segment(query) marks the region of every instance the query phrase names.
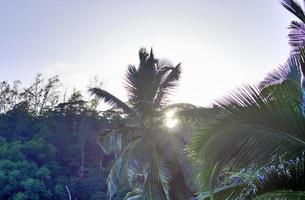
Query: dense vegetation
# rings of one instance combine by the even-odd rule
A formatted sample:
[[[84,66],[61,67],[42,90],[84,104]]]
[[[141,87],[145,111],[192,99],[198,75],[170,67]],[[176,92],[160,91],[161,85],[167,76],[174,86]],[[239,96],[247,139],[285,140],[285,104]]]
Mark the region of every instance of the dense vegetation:
[[[87,102],[83,101],[81,94],[76,91],[64,102],[60,102],[60,94],[59,89],[60,83],[57,77],[53,77],[45,82],[39,74],[31,87],[20,89],[20,82],[15,82],[13,86],[4,81],[0,85],[0,99],[1,103],[0,128],[0,199],[69,199],[69,192],[73,199],[105,199],[107,191],[105,183],[108,171],[107,166],[110,157],[105,157],[102,151],[95,140],[99,129],[112,127],[111,120],[115,115],[110,113],[98,114],[94,107],[94,102]]]
[[[204,108],[185,103],[169,105],[168,97],[174,90],[180,78],[181,72],[181,64],[175,65],[155,58],[153,51],[148,52],[144,49],[139,50],[139,66],[129,65],[127,71],[124,83],[129,97],[126,103],[97,85],[91,86],[89,90],[93,96],[86,100],[79,91],[75,91],[68,97],[59,92],[60,83],[58,77],[52,77],[45,82],[39,74],[29,88],[21,88],[20,82],[16,81],[11,85],[6,82],[0,82],[0,199],[76,199],[147,200],[224,199],[305,199],[305,193],[305,81],[305,12],[299,4],[292,0],[283,0],[282,5],[301,20],[291,22],[289,38],[292,50],[286,63],[266,76],[258,85],[246,85],[232,92],[224,98],[216,100],[212,108]],[[112,107],[107,111],[101,112],[97,109],[101,99]]]

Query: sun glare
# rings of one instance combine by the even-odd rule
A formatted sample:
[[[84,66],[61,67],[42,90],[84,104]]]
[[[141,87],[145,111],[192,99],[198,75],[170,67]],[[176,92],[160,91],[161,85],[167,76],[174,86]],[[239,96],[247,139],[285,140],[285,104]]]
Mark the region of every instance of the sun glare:
[[[167,119],[166,122],[166,126],[169,128],[174,128],[178,122],[178,120],[176,119]]]
[[[166,118],[168,119],[173,118],[175,113],[174,110],[169,110],[171,111],[166,112]]]
[[[174,110],[171,110],[167,112],[166,115],[166,119],[165,123],[168,128],[173,128],[177,125],[178,121],[175,117],[174,119],[174,114],[175,114]]]

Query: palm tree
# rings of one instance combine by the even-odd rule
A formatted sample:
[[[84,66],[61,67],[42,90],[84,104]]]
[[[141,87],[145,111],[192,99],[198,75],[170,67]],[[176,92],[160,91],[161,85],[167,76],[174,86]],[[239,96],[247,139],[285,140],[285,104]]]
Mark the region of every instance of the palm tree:
[[[176,86],[181,74],[181,64],[175,66],[162,62],[155,58],[152,49],[149,54],[145,49],[140,49],[139,54],[140,63],[138,67],[131,65],[128,67],[125,79],[125,85],[128,95],[128,102],[124,102],[110,93],[100,88],[91,88],[90,90],[93,94],[102,99],[116,110],[127,116],[125,122],[115,129],[105,130],[101,135],[100,143],[105,152],[115,156],[115,160],[108,178],[108,189],[110,200],[121,188],[127,188],[130,192],[125,195],[125,199],[164,199],[168,200],[173,199],[187,199],[192,195],[187,181],[183,175],[183,167],[185,162],[181,151],[182,147],[181,143],[174,134],[169,129],[164,126],[164,116],[165,108],[169,95]]]
[[[196,162],[197,168],[194,173],[199,173],[200,180],[207,186],[203,189],[211,191],[200,195],[201,199],[210,198],[224,199],[230,196],[230,198],[237,198],[244,194],[245,188],[249,182],[260,190],[253,193],[259,199],[277,197],[303,196],[301,190],[294,190],[294,192],[288,194],[285,189],[292,191],[291,185],[284,187],[275,187],[271,189],[267,187],[261,187],[270,184],[276,185],[277,183],[268,182],[260,185],[254,181],[258,179],[257,174],[263,170],[271,166],[280,166],[283,161],[294,159],[301,156],[305,149],[305,116],[304,118],[305,88],[304,76],[305,68],[305,53],[304,49],[305,41],[305,13],[300,5],[296,2],[292,0],[283,0],[282,5],[299,18],[301,22],[293,21],[290,27],[291,31],[289,35],[291,45],[293,50],[286,64],[268,75],[265,80],[256,86],[245,86],[231,93],[226,97],[217,101],[215,107],[208,115],[209,123],[198,132],[193,138],[192,142],[189,147],[190,154]]]
[[[202,118],[205,120],[200,131],[193,137],[192,142],[189,146],[189,153],[197,167],[193,168],[193,176],[197,176],[203,186],[202,191],[209,191],[198,196],[198,199],[212,198],[214,196],[219,199],[238,197],[248,182],[252,182],[257,179],[256,174],[266,167],[279,163],[283,160],[292,159],[301,155],[305,148],[305,119],[304,115],[305,95],[305,52],[304,48],[305,44],[305,12],[299,4],[293,0],[283,0],[282,5],[300,19],[301,22],[293,21],[290,26],[291,31],[289,35],[290,44],[293,48],[291,55],[286,64],[278,69],[268,74],[266,78],[258,86],[251,86],[247,85],[232,92],[226,97],[215,102],[215,108],[207,109],[198,108],[183,110],[179,114],[184,118],[186,113],[188,119],[196,120],[202,122]],[[278,190],[270,193],[268,197],[272,195],[275,197],[279,195]],[[256,195],[262,195],[266,191],[262,188]],[[235,179],[238,175],[238,182],[231,181],[231,178]],[[294,195],[294,194],[280,194],[282,195]],[[249,169],[246,174],[244,169]]]
[[[298,56],[292,55],[286,64],[278,69],[270,73],[260,85],[256,86],[245,86],[216,101],[216,108],[209,114],[210,122],[195,135],[189,147],[190,154],[197,164],[197,170],[193,171],[196,175],[199,171],[200,180],[207,186],[203,190],[211,190],[215,193],[203,193],[202,199],[208,198],[215,195],[216,199],[224,199],[224,195],[238,198],[242,189],[246,186],[249,181],[253,179],[260,170],[271,165],[278,165],[284,161],[300,157],[305,150],[305,118],[302,111],[303,105],[303,92],[301,84],[301,72],[299,65],[305,66],[300,60]],[[239,177],[237,183],[235,177]],[[262,194],[264,190],[261,190],[259,194]]]
[[[214,195],[218,198],[222,199],[229,196],[240,195],[240,192],[247,183],[250,176],[251,183],[256,177],[257,173],[266,167],[274,165],[279,165],[283,161],[300,157],[305,150],[305,132],[304,99],[305,93],[304,86],[305,52],[303,47],[299,46],[290,56],[286,64],[278,69],[268,74],[266,78],[258,86],[251,86],[247,85],[231,93],[224,98],[217,100],[215,104],[215,109],[211,109],[208,115],[209,121],[193,138],[192,142],[189,147],[190,154],[196,162],[197,169],[194,173],[199,173],[200,180],[207,186],[203,189],[214,191],[201,194],[202,199],[209,198]],[[268,193],[268,197],[278,195],[279,190]],[[237,184],[232,182],[231,177],[235,178],[239,177]],[[262,188],[256,195],[264,195],[264,188]],[[286,5],[293,1],[285,1]],[[281,195],[295,195],[281,193]]]

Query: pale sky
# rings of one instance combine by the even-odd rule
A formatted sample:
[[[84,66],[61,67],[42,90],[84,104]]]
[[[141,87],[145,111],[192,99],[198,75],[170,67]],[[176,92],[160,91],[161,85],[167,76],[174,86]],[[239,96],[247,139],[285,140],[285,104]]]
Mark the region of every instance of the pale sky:
[[[128,64],[138,64],[138,50],[142,47],[148,48],[153,47],[156,57],[165,58],[176,64],[181,61],[183,65],[183,74],[177,91],[172,98],[173,102],[186,102],[204,106],[209,105],[215,99],[222,96],[227,92],[245,83],[255,83],[262,79],[266,73],[285,62],[289,53],[288,38],[288,24],[295,18],[281,6],[279,0],[153,0],[25,0],[0,0],[0,80],[21,80],[24,84],[28,84],[33,80],[36,73],[40,72],[47,76],[58,74],[63,83],[71,90],[75,87],[84,90],[92,77],[98,75],[104,80],[104,88],[110,91],[118,97],[127,100],[123,84],[125,72]]]

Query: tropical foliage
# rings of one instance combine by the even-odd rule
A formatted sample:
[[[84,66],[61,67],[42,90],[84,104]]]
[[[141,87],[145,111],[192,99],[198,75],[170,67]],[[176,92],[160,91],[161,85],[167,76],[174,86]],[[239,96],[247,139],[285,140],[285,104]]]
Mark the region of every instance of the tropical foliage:
[[[205,187],[203,187],[203,191],[211,190],[202,194],[200,198],[233,199],[304,199],[303,179],[305,174],[303,172],[303,154],[305,149],[304,86],[303,78],[305,66],[304,47],[304,11],[297,2],[290,0],[282,1],[283,6],[299,18],[301,22],[293,21],[290,27],[291,31],[289,35],[290,43],[293,48],[290,57],[285,65],[270,73],[259,85],[253,86],[247,85],[231,93],[222,99],[216,100],[215,107],[209,115],[209,122],[193,138],[192,142],[189,146],[191,156],[196,162],[197,168],[194,172]]]
[[[96,136],[99,129],[103,128],[109,128],[119,121],[119,116],[112,114],[105,113],[98,115],[97,111],[91,108],[90,102],[85,104],[80,93],[76,91],[64,102],[60,102],[60,83],[57,77],[53,77],[46,81],[39,74],[32,85],[27,88],[21,88],[20,82],[15,82],[13,86],[6,82],[1,83],[0,99],[1,103],[0,124],[0,199],[28,200],[37,199],[69,199],[69,195],[74,199],[105,199],[107,191],[106,180],[109,171],[107,166],[111,158],[104,155],[96,142]]]
[[[229,93],[222,98],[215,100],[213,107],[205,108],[186,103],[169,105],[170,95],[176,87],[181,75],[181,64],[174,65],[169,62],[155,58],[153,51],[148,52],[143,47],[139,52],[139,66],[129,65],[125,77],[125,83],[128,99],[124,101],[102,88],[100,84],[90,87],[91,99],[85,99],[79,91],[74,91],[68,98],[60,92],[61,83],[56,75],[45,81],[41,75],[37,75],[33,84],[26,88],[21,88],[20,80],[11,84],[4,81],[0,83],[0,199],[76,199],[147,200],[260,199],[305,199],[305,48],[305,11],[299,3],[293,0],[282,0],[282,5],[299,19],[290,24],[289,40],[292,50],[286,63],[268,74],[265,79],[255,85],[245,85]],[[101,99],[112,107],[108,111],[99,112],[97,107]]]
[[[154,56],[153,52],[147,53],[145,49],[141,49],[139,52],[140,63],[138,67],[131,65],[128,67],[126,77],[126,89],[129,97],[128,102],[124,102],[108,92],[99,88],[90,88],[91,92],[111,105],[117,110],[126,115],[125,121],[116,128],[104,131],[101,135],[100,144],[106,153],[113,153],[116,159],[111,169],[108,179],[108,190],[110,199],[112,199],[116,192],[123,187],[127,187],[129,190],[124,199],[188,199],[191,195],[191,189],[186,184],[185,178],[183,175],[183,155],[181,150],[182,145],[180,140],[168,128],[164,126],[164,115],[168,96],[175,87],[177,82],[180,78],[181,68],[180,64],[173,66],[170,64],[157,60]]]

